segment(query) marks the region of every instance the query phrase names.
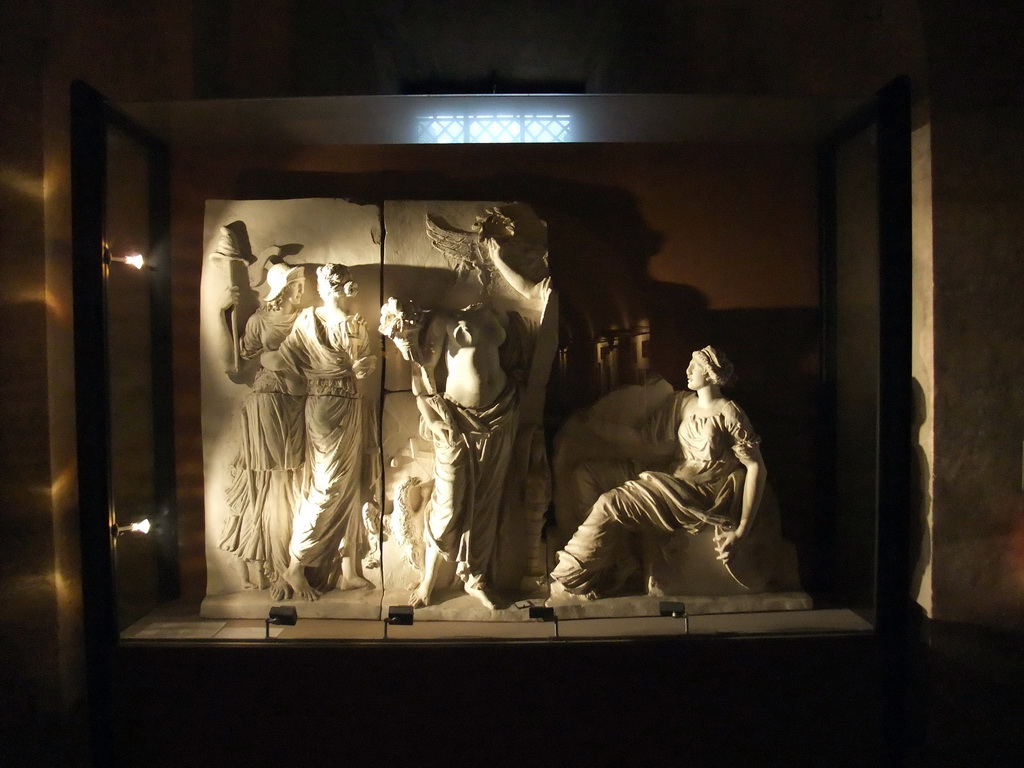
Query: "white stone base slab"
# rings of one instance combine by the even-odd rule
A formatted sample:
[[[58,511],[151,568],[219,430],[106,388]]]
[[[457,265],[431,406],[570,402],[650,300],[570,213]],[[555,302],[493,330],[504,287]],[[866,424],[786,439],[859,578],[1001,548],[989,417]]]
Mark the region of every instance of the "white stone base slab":
[[[199,614],[205,618],[238,619],[263,619],[267,617],[271,606],[284,605],[295,606],[299,619],[382,619],[382,593],[378,588],[346,591],[332,590],[315,601],[293,600],[273,601],[268,590],[250,590],[207,596],[203,600]]]
[[[180,640],[213,639],[228,626],[226,621],[203,621],[194,616],[187,620],[161,621],[141,621],[125,630],[122,634],[122,638],[147,640],[151,639],[166,640]]]
[[[538,620],[469,622],[465,621],[419,621],[410,626],[389,625],[383,620],[304,619],[293,626],[272,626],[269,642],[297,640],[353,640],[365,642],[472,640],[504,641],[617,638],[622,639],[651,636],[728,634],[741,635],[834,632],[847,633],[871,632],[874,627],[850,609],[819,609],[690,615],[685,619],[653,616],[573,619],[546,622]],[[208,620],[200,617],[198,602],[182,600],[162,606],[124,631],[121,637],[127,640],[265,641],[266,628],[263,619]]]
[[[548,596],[546,589],[542,589],[531,595],[521,596],[507,607],[496,610],[487,609],[475,598],[458,589],[447,591],[434,590],[432,605],[415,609],[414,622],[516,622],[529,621],[529,605],[543,606]],[[392,588],[385,591],[383,613],[386,618],[389,606],[408,606],[412,592],[407,589]]]
[[[872,625],[848,609],[828,609],[824,610],[794,610],[753,613],[710,614],[691,616],[685,619],[668,617],[601,618],[558,621],[558,638],[567,639],[632,638],[649,636],[722,635],[767,635],[800,634],[824,632],[858,633],[872,631]]]
[[[773,592],[742,595],[715,596],[684,595],[659,597],[647,595],[620,596],[593,600],[587,600],[559,591],[554,591],[546,604],[554,609],[557,619],[562,620],[604,618],[655,617],[660,616],[660,603],[665,602],[681,602],[685,604],[687,615],[722,614],[807,610],[813,608],[813,601],[807,593],[801,591]]]
[[[450,640],[467,640],[471,639],[492,640],[555,640],[559,634],[556,622],[530,621],[443,622],[435,621],[424,621],[416,622],[412,625],[393,625],[387,627],[387,637],[389,641]]]
[[[689,617],[689,634],[775,634],[791,632],[864,632],[873,630],[873,625],[849,609],[821,609],[805,611],[779,611],[749,614],[711,614]]]

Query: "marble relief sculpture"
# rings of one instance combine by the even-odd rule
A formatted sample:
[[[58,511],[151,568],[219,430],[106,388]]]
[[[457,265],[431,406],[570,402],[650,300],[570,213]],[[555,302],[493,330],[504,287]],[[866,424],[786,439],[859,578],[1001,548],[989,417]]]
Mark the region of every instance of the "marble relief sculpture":
[[[415,606],[429,605],[438,567],[438,557],[455,560],[466,591],[488,608],[495,608],[493,592],[486,577],[496,543],[503,488],[517,424],[518,404],[516,385],[501,363],[498,350],[507,339],[507,318],[485,307],[470,307],[456,314],[432,313],[422,327],[410,322],[391,337],[414,367],[413,391],[424,427],[433,441],[435,460],[434,488],[425,522],[426,544],[423,578],[410,603]],[[444,381],[437,381],[437,368],[443,354],[447,368]],[[392,317],[385,306],[382,331]]]
[[[304,309],[276,351],[265,355],[263,366],[282,373],[301,376],[306,382],[305,414],[307,479],[304,496],[295,514],[289,548],[289,562],[281,577],[296,595],[307,600],[316,600],[322,592],[336,586],[342,590],[372,587],[358,571],[359,527],[363,525],[362,509],[367,497],[363,443],[365,428],[356,380],[365,378],[377,365],[365,323],[350,305],[359,288],[343,264],[327,264],[317,268],[317,287],[324,306]]]
[[[572,487],[581,500],[586,516],[557,556],[557,564],[551,574],[555,589],[590,600],[617,594],[637,575],[639,556],[631,538],[637,535],[706,535],[710,529],[717,559],[703,567],[729,570],[739,592],[765,589],[777,574],[778,554],[782,544],[774,498],[766,492],[766,470],[759,448],[760,440],[740,406],[722,394],[721,388],[733,377],[733,367],[723,353],[709,346],[694,352],[687,373],[688,391],[672,393],[638,426],[595,420],[588,428],[629,455],[643,459],[585,461],[575,468]],[[658,595],[662,590],[648,577],[647,589]]]
[[[317,199],[293,201],[212,201],[208,206],[203,287],[203,430],[206,491],[208,592],[201,613],[216,618],[263,618],[272,602],[295,600],[302,617],[380,618],[387,605],[411,604],[418,620],[523,621],[522,605],[547,600],[566,617],[649,613],[652,596],[750,597],[753,608],[799,586],[794,549],[782,539],[778,508],[760,451],[760,439],[740,405],[724,394],[734,369],[721,350],[708,346],[691,354],[686,391],[676,392],[664,379],[619,389],[563,422],[554,440],[554,461],[549,463],[544,426],[545,394],[558,342],[558,299],[549,276],[546,224],[525,204],[475,201],[389,201],[380,207]],[[553,498],[556,526],[543,534]],[[379,325],[364,322],[380,307]]]
[[[361,319],[378,307],[380,259],[379,208],[330,199],[207,202],[207,258],[204,263],[201,304],[203,432],[207,530],[207,594],[200,612],[214,618],[261,618],[273,601],[298,600],[305,616],[378,617],[380,600],[366,588],[380,586],[380,502],[378,334]],[[369,298],[360,296],[355,274],[370,285]]]
[[[388,533],[399,547],[402,560],[417,573],[422,574],[425,564],[426,538],[424,534],[425,512],[433,482],[425,483],[416,476],[406,478],[396,489],[393,510],[389,517]]]
[[[493,209],[469,231],[456,230],[428,216],[425,225],[432,246],[443,255],[459,281],[471,273],[477,274],[483,299],[460,309],[424,308],[411,300],[391,298],[382,308],[380,332],[392,341],[411,368],[411,389],[419,416],[421,431],[433,448],[432,477],[406,479],[398,489],[390,530],[401,535],[405,557],[421,575],[409,601],[415,607],[431,605],[442,560],[452,563],[464,590],[488,610],[504,605],[494,577],[503,535],[536,539],[526,572],[540,564],[540,526],[520,526],[516,535],[506,519],[534,517],[541,524],[548,501],[547,467],[537,405],[538,389],[541,404],[547,369],[538,378],[537,354],[550,366],[553,344],[536,343],[538,333],[519,312],[499,308],[488,290],[497,280],[513,289],[518,299],[541,309],[540,327],[550,329],[555,308],[548,277],[534,281],[510,266],[505,253],[513,249],[514,222]],[[526,498],[540,482],[540,500]]]
[[[230,512],[220,534],[219,547],[231,556],[244,588],[266,589],[269,585],[275,599],[283,599],[291,591],[283,577],[288,565],[292,520],[302,489],[305,442],[303,411],[306,381],[299,373],[287,370],[272,370],[263,363],[287,338],[298,315],[305,287],[304,269],[274,262],[265,272],[268,291],[239,334],[239,286],[231,285],[223,311],[224,329],[230,345],[230,374],[238,376],[244,363],[256,366],[251,392],[243,402],[240,414],[240,436],[237,454],[231,463],[232,481],[226,492]],[[232,231],[224,228],[212,258],[247,263],[241,254]]]

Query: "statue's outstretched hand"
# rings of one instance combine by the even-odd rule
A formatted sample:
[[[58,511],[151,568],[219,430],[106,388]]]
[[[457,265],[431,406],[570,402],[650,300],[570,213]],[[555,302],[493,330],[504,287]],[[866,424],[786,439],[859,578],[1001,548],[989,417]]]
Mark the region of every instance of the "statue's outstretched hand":
[[[413,348],[410,339],[406,336],[396,334],[392,339],[393,342],[400,353],[405,360],[412,361],[413,359]]]
[[[716,526],[715,533],[713,539],[715,543],[718,554],[717,559],[725,564],[730,560],[735,544],[742,536],[738,529],[730,530],[725,530],[720,526]]]

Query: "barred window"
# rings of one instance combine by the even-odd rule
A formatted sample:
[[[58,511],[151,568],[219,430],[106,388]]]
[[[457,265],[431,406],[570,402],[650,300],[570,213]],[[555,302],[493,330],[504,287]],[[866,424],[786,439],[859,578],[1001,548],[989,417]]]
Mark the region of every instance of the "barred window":
[[[441,115],[417,117],[418,143],[525,143],[566,142],[570,140],[571,120],[570,115],[504,115]]]

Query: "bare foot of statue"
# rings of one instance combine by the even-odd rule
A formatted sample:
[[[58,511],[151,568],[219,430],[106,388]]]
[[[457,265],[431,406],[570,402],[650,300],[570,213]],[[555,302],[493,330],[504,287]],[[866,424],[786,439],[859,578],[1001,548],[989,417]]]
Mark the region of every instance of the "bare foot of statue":
[[[374,589],[374,584],[368,580],[358,575],[343,576],[338,580],[337,588],[342,591],[365,589]]]
[[[414,607],[424,607],[430,605],[431,599],[431,591],[429,586],[420,583],[420,586],[410,595],[409,604]]]
[[[254,584],[256,589],[264,590],[270,586],[270,581],[257,562],[252,565],[252,576],[250,580]]]
[[[549,585],[550,598],[559,601],[591,601],[599,599],[599,595],[593,591],[582,593],[571,592],[562,584],[555,579]]]
[[[243,589],[254,589],[256,585],[251,582],[249,575],[248,563],[244,560],[238,557],[231,557],[231,565],[240,578]]]
[[[274,601],[287,600],[293,596],[293,589],[283,577],[277,580],[271,585],[270,590],[271,596]]]
[[[487,608],[491,610],[496,610],[496,604],[484,586],[471,586],[467,583],[464,587],[465,592],[476,599]]]
[[[660,586],[653,576],[648,576],[647,583],[647,594],[656,597],[664,597],[666,594],[665,590]]]
[[[282,577],[293,590],[296,596],[307,601],[315,601],[320,597],[320,593],[310,585],[305,575],[305,568],[301,563],[293,562],[284,573]]]

